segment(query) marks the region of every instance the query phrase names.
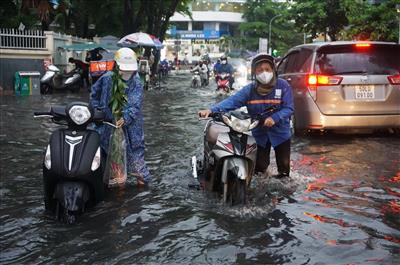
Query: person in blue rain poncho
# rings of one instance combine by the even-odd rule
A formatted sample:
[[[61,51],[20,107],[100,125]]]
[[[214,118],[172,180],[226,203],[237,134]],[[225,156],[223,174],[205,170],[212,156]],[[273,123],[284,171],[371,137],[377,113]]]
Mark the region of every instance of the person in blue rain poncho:
[[[144,158],[145,143],[144,142],[143,119],[142,109],[143,97],[143,88],[140,79],[137,74],[137,59],[134,51],[129,48],[121,48],[116,53],[114,58],[119,68],[120,73],[127,86],[125,92],[127,96],[127,102],[123,110],[122,118],[116,122],[117,127],[122,127],[126,138],[127,162],[127,171],[128,175],[134,175],[137,179],[137,185],[147,185],[151,179],[151,176],[146,165]],[[90,96],[90,103],[93,107],[103,109],[106,115],[106,119],[112,120],[113,116],[109,104],[111,98],[112,78],[113,72],[107,72],[92,86]],[[112,129],[109,125],[105,125],[101,125],[96,128],[101,137],[101,147],[107,152]]]
[[[214,112],[227,112],[241,107],[246,106],[250,115],[254,118],[272,106],[276,106],[277,110],[270,116],[265,119],[263,124],[252,130],[252,133],[255,138],[257,145],[257,151],[256,172],[265,172],[270,164],[270,154],[271,144],[275,151],[278,173],[275,177],[277,178],[288,177],[290,172],[290,140],[291,136],[290,125],[290,119],[294,110],[292,90],[287,81],[278,78],[275,69],[275,65],[273,57],[264,53],[260,53],[253,58],[251,68],[253,77],[255,77],[255,81],[244,87],[234,95],[228,98],[208,109],[199,111],[199,116],[205,118]]]

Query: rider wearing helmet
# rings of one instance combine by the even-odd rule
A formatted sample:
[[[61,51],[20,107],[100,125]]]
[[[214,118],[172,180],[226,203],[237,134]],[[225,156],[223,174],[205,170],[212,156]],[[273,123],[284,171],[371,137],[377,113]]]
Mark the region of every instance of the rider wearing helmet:
[[[143,87],[137,72],[138,68],[136,55],[134,51],[129,48],[121,48],[115,54],[114,59],[124,82],[126,83],[125,93],[127,97],[127,101],[122,111],[122,118],[115,122],[117,126],[123,128],[126,140],[127,168],[128,175],[132,175],[136,177],[138,186],[146,184],[150,181],[151,177],[144,160],[144,151],[145,147],[144,142],[143,119],[142,109],[143,97]],[[113,120],[113,116],[109,104],[111,97],[111,93],[113,82],[112,77],[114,72],[106,72],[92,87],[90,97],[90,104],[95,108],[103,109],[106,115],[106,120]],[[101,146],[103,151],[107,153],[109,145],[109,141],[111,133],[111,127],[107,125],[96,126],[96,130],[100,133],[101,139]]]
[[[234,72],[232,65],[228,63],[228,60],[226,56],[224,54],[220,59],[221,65],[216,70],[217,74],[216,78],[216,82],[218,82],[219,76],[218,78],[218,74],[225,73],[229,73],[229,84],[230,88],[233,88],[234,78],[233,74]]]
[[[272,145],[275,151],[278,173],[275,177],[277,178],[288,177],[290,172],[290,140],[291,136],[290,125],[290,118],[294,110],[292,91],[291,87],[285,80],[278,78],[275,68],[274,58],[268,54],[260,53],[253,58],[251,65],[251,71],[253,82],[245,86],[235,94],[206,110],[199,111],[199,116],[206,117],[213,112],[227,112],[241,107],[246,106],[250,115],[254,118],[261,114],[267,109],[274,106],[278,109],[275,112],[264,120],[262,125],[255,128],[251,131],[258,145],[257,153],[256,172],[265,172],[270,164],[270,150]]]

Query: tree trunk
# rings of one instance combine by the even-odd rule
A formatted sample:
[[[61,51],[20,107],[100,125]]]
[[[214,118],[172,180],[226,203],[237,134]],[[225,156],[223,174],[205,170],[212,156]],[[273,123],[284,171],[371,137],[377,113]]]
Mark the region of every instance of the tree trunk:
[[[130,33],[138,32],[141,27],[142,27],[146,13],[146,8],[147,0],[141,0],[140,3],[140,7],[133,22],[131,29],[130,28],[131,32]]]
[[[124,0],[124,5],[122,17],[126,19],[122,19],[123,23],[123,31],[124,35],[130,34],[133,26],[133,20],[134,14],[132,6],[131,0]]]

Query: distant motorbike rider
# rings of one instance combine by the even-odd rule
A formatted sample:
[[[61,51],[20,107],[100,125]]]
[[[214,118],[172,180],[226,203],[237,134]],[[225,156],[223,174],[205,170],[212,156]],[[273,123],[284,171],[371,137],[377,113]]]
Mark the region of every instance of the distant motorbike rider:
[[[277,107],[277,111],[265,119],[262,125],[252,130],[252,133],[255,138],[258,147],[257,151],[256,172],[265,172],[270,164],[270,150],[272,145],[275,151],[278,174],[273,177],[277,178],[288,177],[290,172],[290,140],[291,136],[290,125],[290,118],[293,113],[294,109],[292,90],[291,86],[283,79],[278,79],[273,57],[265,53],[260,53],[253,58],[251,65],[251,73],[254,81],[244,87],[235,94],[206,110],[202,110],[198,113],[200,117],[208,117],[210,113],[217,112],[227,112],[241,107],[246,106],[250,115],[255,118],[269,108],[273,106]]]
[[[208,69],[207,65],[202,62],[204,61],[200,61],[192,70],[192,72],[199,71],[201,79],[201,83],[203,87],[203,85],[208,85],[207,75]]]
[[[216,77],[216,81],[217,83],[220,77],[218,75],[222,73],[228,73],[229,75],[229,85],[231,89],[233,88],[234,78],[233,73],[234,75],[234,71],[232,65],[228,63],[228,60],[226,56],[223,56],[220,58],[221,64],[216,70],[217,74]]]
[[[221,62],[219,58],[215,64],[214,63],[213,69],[213,73],[215,78],[217,77],[217,73],[218,73],[220,66],[221,68]]]
[[[127,168],[128,176],[132,175],[136,177],[138,186],[146,185],[151,180],[151,176],[146,165],[144,158],[145,145],[144,141],[143,118],[142,108],[143,102],[143,86],[137,73],[138,67],[136,55],[130,48],[121,48],[115,54],[115,60],[123,80],[126,84],[125,93],[127,97],[127,102],[123,110],[123,115],[121,119],[116,122],[116,127],[123,127],[126,140]],[[111,97],[111,90],[113,83],[112,76],[113,72],[106,72],[92,87],[90,98],[90,104],[96,108],[104,109],[107,119],[112,121],[113,117],[109,104]],[[101,136],[101,146],[106,152],[108,149],[112,127],[106,125],[102,125],[96,128]]]

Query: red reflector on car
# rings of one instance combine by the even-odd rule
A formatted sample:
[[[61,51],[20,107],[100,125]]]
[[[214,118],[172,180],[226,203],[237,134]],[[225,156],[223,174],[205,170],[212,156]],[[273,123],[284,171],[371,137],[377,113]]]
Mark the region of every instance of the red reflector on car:
[[[400,74],[398,74],[396,75],[388,76],[388,79],[391,84],[396,85],[400,85]]]
[[[341,82],[343,78],[342,77],[325,75],[310,74],[308,77],[307,82],[308,85],[311,86],[322,86],[339,85]]]
[[[357,47],[355,48],[367,48],[371,46],[371,44],[369,43],[358,43],[354,45]]]
[[[309,128],[314,129],[322,128],[323,126],[319,124],[309,124]]]

